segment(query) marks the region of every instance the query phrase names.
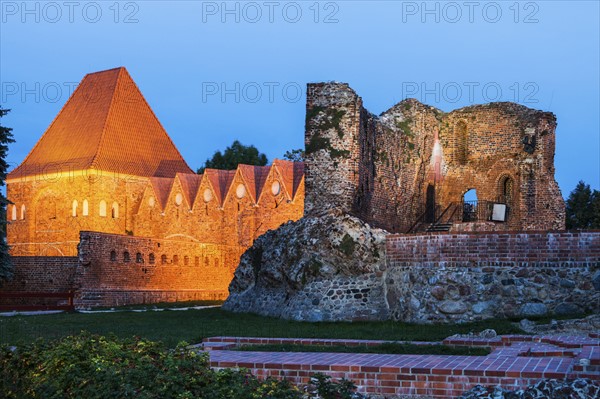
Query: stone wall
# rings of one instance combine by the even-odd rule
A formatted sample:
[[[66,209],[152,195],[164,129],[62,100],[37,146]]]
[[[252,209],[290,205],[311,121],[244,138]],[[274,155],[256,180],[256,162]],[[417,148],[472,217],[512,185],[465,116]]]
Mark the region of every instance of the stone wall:
[[[514,103],[494,103],[467,107],[447,113],[412,99],[405,100],[377,116],[363,108],[361,99],[345,82],[308,84],[306,120],[306,215],[318,215],[328,209],[335,208],[355,215],[375,226],[394,232],[405,232],[425,216],[427,208],[439,216],[448,207],[447,217],[463,218],[454,211],[467,191],[475,189],[479,201],[507,204],[508,209],[507,221],[489,225],[495,231],[564,229],[564,203],[554,176],[554,163],[556,119],[553,114],[528,108]],[[482,211],[482,218],[489,221],[489,216]]]
[[[419,323],[445,323],[464,322],[499,317],[525,317],[549,314],[572,314],[600,311],[600,232],[495,232],[407,235],[390,235],[381,230],[372,228],[361,220],[347,215],[335,216],[331,213],[318,217],[306,217],[263,236],[243,255],[230,287],[230,295],[225,304],[226,309],[298,320],[320,321],[377,320],[391,319]]]
[[[91,232],[81,232],[81,240],[79,248],[79,264],[74,283],[77,290],[76,306],[116,306],[139,303],[167,302],[206,299],[225,299],[229,293],[227,289],[244,247],[200,243],[189,240],[166,240]]]

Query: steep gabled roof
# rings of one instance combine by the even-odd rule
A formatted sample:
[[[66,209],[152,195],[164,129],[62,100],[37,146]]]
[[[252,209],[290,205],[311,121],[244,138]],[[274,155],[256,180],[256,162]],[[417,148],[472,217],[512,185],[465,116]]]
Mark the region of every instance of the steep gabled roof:
[[[83,170],[91,168],[136,176],[151,177],[174,177],[176,173],[193,173],[180,154],[124,67],[87,74],[49,127],[22,163],[7,178],[12,178],[28,176],[59,170]]]
[[[178,178],[183,193],[191,209],[193,207],[203,175],[199,175],[194,173],[191,174],[187,173],[178,173],[176,177]]]
[[[304,163],[300,162],[295,162],[283,160],[275,159],[272,165],[277,168],[283,180],[283,184],[289,195],[291,199],[294,199],[304,176]]]
[[[170,178],[160,177],[151,177],[150,180],[153,189],[157,197],[157,200],[160,205],[162,210],[166,209],[167,202],[175,179]]]
[[[240,172],[243,179],[247,186],[253,202],[257,203],[263,190],[266,181],[272,166],[255,166],[251,165],[239,164],[238,169]]]
[[[225,199],[228,193],[236,173],[236,170],[225,170],[209,169],[205,169],[203,177],[208,179],[214,191],[218,201],[220,205],[223,205]]]

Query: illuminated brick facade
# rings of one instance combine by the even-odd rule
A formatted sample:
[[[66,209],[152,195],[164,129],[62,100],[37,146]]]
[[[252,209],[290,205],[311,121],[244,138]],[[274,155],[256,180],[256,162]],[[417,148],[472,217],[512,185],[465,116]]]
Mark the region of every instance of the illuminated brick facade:
[[[119,273],[129,282],[121,286],[107,274],[101,278],[80,280],[78,289],[121,289],[129,292],[143,289],[175,291],[179,289],[213,291],[223,298],[241,253],[261,234],[290,220],[302,217],[304,205],[303,164],[275,159],[272,165],[263,167],[242,165],[233,171],[207,169],[203,175],[196,175],[187,165],[124,68],[118,68],[87,75],[43,136],[18,168],[9,174],[7,181],[7,195],[12,204],[8,206],[8,240],[13,256],[64,257],[77,256],[81,231],[99,232],[89,252],[95,252],[90,268],[107,270],[106,264],[121,262],[124,252],[135,257],[139,247],[150,240],[171,244],[167,262],[156,261],[155,268],[169,267],[170,272],[155,271],[152,281],[137,285],[140,279],[124,277],[141,272],[124,267]],[[211,247],[211,269],[192,270],[194,264],[205,263],[204,248]],[[179,248],[183,248],[180,262],[172,262]],[[142,264],[149,265],[147,249]],[[119,254],[118,259],[109,259],[113,251]],[[154,256],[161,258],[163,254],[158,248]],[[16,288],[27,289],[20,281]],[[186,255],[194,260],[184,262]]]

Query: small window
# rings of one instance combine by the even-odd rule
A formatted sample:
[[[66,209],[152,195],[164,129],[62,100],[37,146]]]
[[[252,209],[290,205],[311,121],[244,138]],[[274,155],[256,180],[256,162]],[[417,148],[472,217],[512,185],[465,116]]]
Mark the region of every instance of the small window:
[[[78,202],[77,200],[73,200],[72,205],[72,217],[77,217],[78,215]]]
[[[84,199],[82,205],[82,216],[88,216],[89,214],[89,204],[87,199]]]
[[[244,185],[243,184],[239,184],[236,188],[236,196],[238,199],[242,199],[246,194],[246,189]]]
[[[189,265],[189,256],[184,256],[184,265],[187,266]]]
[[[167,257],[164,253],[162,256],[161,254],[161,262],[162,264],[166,264],[167,262]]]
[[[214,260],[214,267],[217,268],[219,267],[219,260],[220,259],[216,258]]]
[[[213,199],[212,191],[208,188],[204,190],[203,194],[203,198],[205,202],[209,202]]]
[[[280,181],[275,180],[272,184],[271,187],[271,191],[274,196],[280,195],[279,194],[281,190],[281,186],[279,182]]]
[[[107,206],[106,201],[102,200],[101,200],[99,204],[99,216],[104,217],[106,217],[107,213]]]
[[[143,263],[143,258],[142,254],[138,252],[137,254],[136,252],[136,263]]]
[[[149,264],[154,264],[155,262],[155,255],[152,253],[150,253],[149,256],[148,261],[149,259]]]
[[[201,265],[200,264],[200,258],[197,256],[196,255],[194,265],[197,266]]]
[[[26,216],[26,206],[23,204],[22,203],[21,210],[21,220],[24,220]]]
[[[183,195],[181,193],[177,193],[176,197],[175,198],[175,202],[177,206],[181,205],[183,201]]]
[[[125,251],[123,254],[123,261],[126,262],[130,262],[130,256],[129,252]]]
[[[13,205],[12,208],[11,216],[11,220],[17,220],[17,209],[16,205]]]
[[[148,200],[148,204],[150,208],[154,208],[155,204],[155,199],[152,195]]]
[[[204,265],[207,269],[209,266],[209,259],[206,255],[204,258]]]
[[[173,264],[178,264],[179,258],[178,260],[178,255],[174,255],[173,258]]]
[[[111,211],[111,215],[113,219],[119,217],[119,206],[117,202],[115,202],[112,204]]]
[[[116,251],[112,250],[114,251],[111,251],[110,256],[110,260],[114,262],[115,261],[117,261],[117,255]]]

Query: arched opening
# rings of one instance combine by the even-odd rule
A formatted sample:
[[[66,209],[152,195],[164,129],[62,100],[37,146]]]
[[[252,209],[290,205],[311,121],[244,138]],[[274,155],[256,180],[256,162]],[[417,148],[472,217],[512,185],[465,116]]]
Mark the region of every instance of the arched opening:
[[[107,206],[106,201],[102,200],[101,200],[99,204],[99,216],[104,217],[106,217],[107,213]]]
[[[22,203],[21,210],[21,220],[24,220],[26,216],[26,206],[23,204]]]
[[[463,194],[463,219],[462,217],[463,222],[469,222],[478,220],[477,215],[477,209],[478,209],[477,205],[478,201],[476,189],[470,189]]]
[[[164,253],[162,256],[161,254],[161,262],[162,264],[166,264],[167,262],[167,257]]]
[[[88,216],[89,214],[89,204],[87,199],[84,199],[82,205],[82,215],[84,216]]]
[[[150,253],[149,256],[148,261],[149,259],[149,264],[154,264],[155,262],[155,255],[152,253]]]
[[[16,219],[17,221],[17,209],[16,205],[12,205],[11,212],[11,220],[15,221]]]
[[[189,265],[189,256],[184,256],[184,265],[187,266]]]
[[[72,217],[77,217],[78,215],[78,202],[77,200],[73,200],[72,205]]]
[[[435,206],[436,208],[435,199],[435,187],[431,184],[427,186],[426,199],[426,214],[425,221],[428,223],[433,223],[435,220]]]
[[[119,217],[119,208],[118,203],[114,202],[112,205],[111,210],[111,217],[114,219]]]
[[[115,261],[117,260],[117,255],[116,250],[115,252],[114,250],[110,252],[110,260],[114,262]]]
[[[468,159],[468,131],[466,123],[463,121],[459,121],[455,126],[455,144],[456,142],[455,151],[455,161],[460,165],[465,165]]]
[[[512,202],[514,194],[513,195],[514,189],[514,181],[510,176],[506,176],[500,180],[500,185],[499,189],[500,193],[500,202],[510,205]]]
[[[137,253],[136,254],[136,263],[143,263],[143,257],[141,253],[139,252]]]
[[[179,258],[178,260],[178,255],[174,255],[172,261],[173,264],[178,264]]]
[[[126,262],[130,262],[130,256],[129,252],[125,251],[123,254],[123,261]]]

